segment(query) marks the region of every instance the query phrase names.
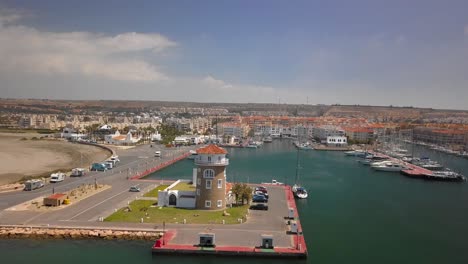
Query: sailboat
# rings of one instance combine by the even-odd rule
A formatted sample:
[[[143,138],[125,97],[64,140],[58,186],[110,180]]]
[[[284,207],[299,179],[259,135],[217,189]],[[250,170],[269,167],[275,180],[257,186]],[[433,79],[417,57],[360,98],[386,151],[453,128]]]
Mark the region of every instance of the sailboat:
[[[297,152],[297,157],[296,172],[295,183],[292,187],[292,191],[295,197],[301,199],[306,199],[308,196],[307,190],[303,187],[298,184],[299,175],[299,171],[300,167],[299,160],[300,149],[298,149]]]

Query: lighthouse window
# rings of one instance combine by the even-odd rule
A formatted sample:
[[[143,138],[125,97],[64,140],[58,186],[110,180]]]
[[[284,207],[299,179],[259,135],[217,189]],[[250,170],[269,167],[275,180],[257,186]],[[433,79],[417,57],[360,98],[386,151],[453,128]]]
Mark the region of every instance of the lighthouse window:
[[[212,185],[212,180],[206,180],[206,189],[211,189]]]
[[[211,201],[210,200],[206,200],[205,203],[205,207],[210,208],[211,206]]]
[[[217,186],[217,188],[222,188],[222,179],[218,179]]]
[[[203,175],[204,178],[214,178],[214,170],[212,169],[205,169]]]
[[[218,200],[217,203],[217,207],[222,207],[222,200]]]

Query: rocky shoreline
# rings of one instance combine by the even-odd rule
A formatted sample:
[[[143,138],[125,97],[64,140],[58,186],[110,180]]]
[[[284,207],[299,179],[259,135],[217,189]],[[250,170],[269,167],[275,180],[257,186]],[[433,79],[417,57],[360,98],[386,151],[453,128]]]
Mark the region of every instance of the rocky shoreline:
[[[0,239],[94,239],[117,240],[143,240],[154,241],[162,236],[162,232],[152,231],[122,230],[102,229],[86,229],[64,228],[42,227],[0,227]]]

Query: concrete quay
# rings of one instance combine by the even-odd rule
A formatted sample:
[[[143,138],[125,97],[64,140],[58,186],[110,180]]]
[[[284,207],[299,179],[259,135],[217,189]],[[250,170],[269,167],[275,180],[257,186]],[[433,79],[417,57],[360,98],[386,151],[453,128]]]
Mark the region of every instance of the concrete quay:
[[[175,228],[169,225],[163,235],[152,247],[153,254],[181,255],[179,254],[192,255],[214,255],[221,256],[291,258],[307,258],[307,248],[303,234],[295,201],[290,186],[267,186],[270,195],[268,211],[257,211],[251,210],[246,223],[235,225],[210,225],[206,226],[198,225],[182,225],[187,228]],[[198,233],[215,233],[215,247],[205,247],[199,246]],[[270,235],[273,239],[273,248],[263,248],[261,245],[261,239],[262,235]],[[298,232],[291,232],[290,220],[295,220],[298,227]],[[288,208],[294,209],[294,218],[288,219]]]

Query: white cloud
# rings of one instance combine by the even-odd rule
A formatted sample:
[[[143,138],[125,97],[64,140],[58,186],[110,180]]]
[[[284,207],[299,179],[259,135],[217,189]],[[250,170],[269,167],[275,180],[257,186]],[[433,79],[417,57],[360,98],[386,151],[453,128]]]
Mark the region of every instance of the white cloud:
[[[232,84],[229,84],[221,80],[216,79],[211,76],[206,76],[202,81],[202,82],[210,87],[218,89],[223,89],[221,90],[228,89],[232,89],[234,88]]]
[[[75,74],[105,78],[115,80],[140,81],[156,81],[169,79],[164,73],[158,71],[157,67],[142,59],[135,57],[140,53],[157,54],[178,45],[164,36],[156,33],[147,34],[131,32],[111,36],[89,32],[67,32],[61,33],[40,31],[28,26],[11,24],[21,19],[21,14],[10,10],[3,10],[0,14],[0,71],[22,71],[39,74]]]

